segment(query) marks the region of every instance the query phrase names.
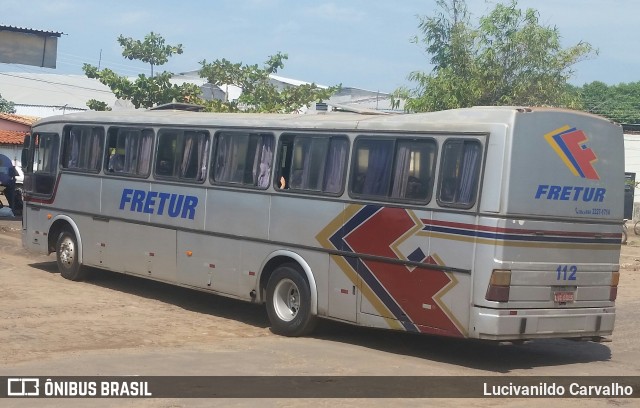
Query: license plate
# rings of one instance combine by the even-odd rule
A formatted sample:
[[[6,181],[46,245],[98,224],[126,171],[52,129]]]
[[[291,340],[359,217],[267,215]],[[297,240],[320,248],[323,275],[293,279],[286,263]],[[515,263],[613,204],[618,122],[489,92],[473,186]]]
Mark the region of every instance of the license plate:
[[[574,292],[562,291],[558,291],[554,292],[554,302],[559,303],[567,303],[574,302]]]

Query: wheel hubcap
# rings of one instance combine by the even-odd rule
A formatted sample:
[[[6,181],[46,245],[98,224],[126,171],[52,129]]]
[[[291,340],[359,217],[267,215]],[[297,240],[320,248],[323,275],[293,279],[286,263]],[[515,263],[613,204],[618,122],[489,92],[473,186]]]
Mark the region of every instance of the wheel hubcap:
[[[69,238],[65,238],[60,246],[60,253],[59,255],[61,263],[66,266],[70,266],[73,264],[75,256],[75,250],[73,241]]]
[[[292,321],[296,316],[300,307],[300,293],[296,284],[292,281],[288,279],[284,279],[278,283],[274,291],[273,307],[279,318],[285,321]]]

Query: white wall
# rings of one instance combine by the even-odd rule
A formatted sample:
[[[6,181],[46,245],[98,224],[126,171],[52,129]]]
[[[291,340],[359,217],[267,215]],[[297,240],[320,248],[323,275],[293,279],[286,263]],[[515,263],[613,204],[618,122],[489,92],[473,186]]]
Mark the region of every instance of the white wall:
[[[51,116],[60,115],[67,113],[75,113],[84,111],[85,110],[72,109],[68,108],[64,109],[59,107],[53,106],[43,106],[23,105],[15,104],[16,115],[34,116],[35,117],[42,118]]]
[[[12,160],[13,164],[17,167],[21,167],[21,163],[22,145],[0,145],[0,153],[6,156]]]
[[[624,134],[625,162],[625,172],[632,172],[636,173],[636,181],[640,181],[640,134]],[[634,202],[640,202],[640,188],[636,188],[634,195]]]

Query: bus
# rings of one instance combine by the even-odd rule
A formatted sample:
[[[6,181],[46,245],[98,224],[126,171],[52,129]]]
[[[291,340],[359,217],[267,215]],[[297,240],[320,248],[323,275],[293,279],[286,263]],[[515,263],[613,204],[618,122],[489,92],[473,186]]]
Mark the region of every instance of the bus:
[[[220,114],[174,110],[88,112],[45,118],[35,123],[23,149],[24,187],[23,246],[30,251],[55,255],[62,278],[82,280],[91,266],[265,305],[273,333],[289,336],[309,335],[319,317],[364,326],[427,334],[515,343],[539,338],[567,338],[600,341],[613,333],[618,282],[624,187],[623,133],[620,126],[594,115],[561,109],[514,107],[476,107],[429,113],[393,115],[369,115],[335,112],[302,115]]]

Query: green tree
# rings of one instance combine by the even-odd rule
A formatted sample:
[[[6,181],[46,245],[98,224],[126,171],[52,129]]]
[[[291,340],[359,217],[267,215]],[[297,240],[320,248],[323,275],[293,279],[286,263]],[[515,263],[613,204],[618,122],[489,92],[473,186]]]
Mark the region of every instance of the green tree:
[[[118,41],[123,48],[123,56],[129,59],[136,59],[151,64],[151,77],[141,74],[133,81],[126,77],[119,75],[107,68],[101,70],[89,64],[83,64],[83,72],[90,78],[94,78],[110,88],[117,98],[131,101],[136,108],[148,108],[158,104],[169,103],[173,101],[182,102],[193,102],[198,100],[201,91],[197,85],[187,83],[180,85],[172,84],[170,80],[174,74],[166,71],[154,75],[153,71],[154,67],[165,64],[170,56],[182,53],[182,45],[173,46],[165,45],[164,38],[152,32],[142,42],[119,36]],[[107,105],[94,100],[88,103],[91,109],[101,109]]]
[[[288,59],[288,55],[279,52],[275,55],[270,56],[263,66],[233,63],[225,59],[219,59],[210,63],[205,60],[201,61],[200,76],[212,84],[222,88],[228,85],[234,85],[242,89],[242,93],[237,101],[220,101],[216,100],[205,103],[207,110],[219,112],[254,112],[287,113],[293,112],[313,102],[327,99],[341,87],[321,88],[314,83],[291,87],[280,90],[270,81],[269,74],[275,74],[280,69],[284,67],[284,60]]]
[[[88,101],[87,101],[86,105],[88,106],[90,110],[99,111],[111,111],[112,109],[106,102],[95,100],[97,99],[92,99]]]
[[[410,111],[430,111],[480,105],[532,105],[575,107],[580,107],[580,95],[573,91],[567,82],[574,72],[572,67],[578,62],[596,53],[590,44],[582,42],[567,48],[561,48],[559,29],[539,24],[539,12],[533,9],[520,10],[515,0],[497,4],[489,14],[480,18],[474,27],[465,0],[437,0],[437,4],[441,10],[434,16],[420,18],[419,28],[421,35],[414,38],[414,42],[424,47],[427,54],[431,55],[432,73],[412,72],[408,78],[416,84],[415,89],[401,88],[394,93],[395,101],[406,100],[405,108]]]
[[[609,86],[599,80],[585,85],[579,90],[582,99],[583,109],[589,112],[603,116],[615,122],[626,124],[640,124],[640,82],[628,83],[622,83],[615,85]]]
[[[165,41],[163,37],[151,31],[142,41],[120,35],[117,40],[123,49],[123,56],[131,60],[139,60],[150,64],[152,78],[154,75],[154,66],[162,65],[168,62],[168,58],[174,54],[183,54],[182,44],[174,45],[165,45]]]
[[[15,108],[14,103],[3,98],[1,94],[0,95],[0,113],[8,113],[12,114],[15,113]]]

